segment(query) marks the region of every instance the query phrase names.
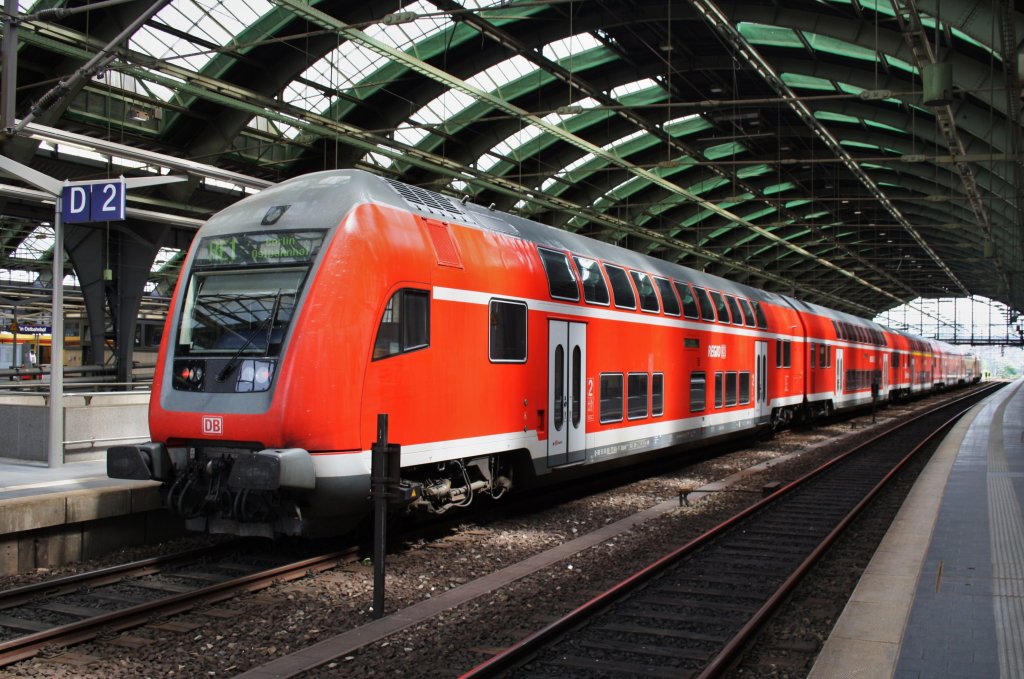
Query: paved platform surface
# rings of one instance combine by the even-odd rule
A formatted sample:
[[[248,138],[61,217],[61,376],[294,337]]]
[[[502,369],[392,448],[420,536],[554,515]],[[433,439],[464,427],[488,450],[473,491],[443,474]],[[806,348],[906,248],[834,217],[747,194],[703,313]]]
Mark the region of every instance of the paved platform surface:
[[[809,676],[814,678],[857,677],[908,679],[1024,677],[1024,401],[1024,381],[1018,380],[982,402],[951,431],[921,476],[865,572]]]
[[[159,484],[151,481],[128,481],[107,478],[105,460],[72,462],[53,468],[0,459],[0,574],[12,574],[99,556],[124,546],[143,543],[182,532],[178,527],[165,527],[166,522],[155,518],[161,507]]]
[[[0,500],[20,498],[94,488],[110,488],[124,485],[124,481],[111,479],[106,476],[106,460],[97,460],[67,463],[59,467],[51,468],[18,462],[0,460]],[[139,484],[131,482],[134,486]]]

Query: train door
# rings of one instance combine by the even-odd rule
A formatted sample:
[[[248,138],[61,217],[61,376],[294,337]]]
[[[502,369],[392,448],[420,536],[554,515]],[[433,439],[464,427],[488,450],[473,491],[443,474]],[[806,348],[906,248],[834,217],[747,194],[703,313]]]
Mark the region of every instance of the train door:
[[[765,341],[757,341],[755,344],[755,405],[758,417],[767,417],[770,412],[767,384],[767,369],[768,343]]]
[[[889,355],[886,351],[882,356],[882,372],[880,390],[880,397],[884,398],[888,396],[889,372]]]
[[[835,394],[837,403],[843,391],[844,367],[844,349],[836,347],[836,358],[835,362],[836,368],[836,373]]]
[[[915,365],[916,363],[915,357],[911,356],[909,360],[909,382],[910,380],[909,392],[912,393],[916,390]]]
[[[586,324],[552,320],[549,323],[549,388],[548,411],[548,466],[554,466],[584,461],[586,452],[586,410],[585,377],[586,353]]]

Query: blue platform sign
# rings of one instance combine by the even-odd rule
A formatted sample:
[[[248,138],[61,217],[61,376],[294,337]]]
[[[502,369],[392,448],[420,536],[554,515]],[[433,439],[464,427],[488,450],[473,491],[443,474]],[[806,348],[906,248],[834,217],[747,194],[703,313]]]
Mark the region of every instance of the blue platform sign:
[[[62,220],[66,223],[76,223],[106,221],[125,221],[125,206],[126,198],[125,183],[121,180],[83,184],[63,186],[61,214]]]

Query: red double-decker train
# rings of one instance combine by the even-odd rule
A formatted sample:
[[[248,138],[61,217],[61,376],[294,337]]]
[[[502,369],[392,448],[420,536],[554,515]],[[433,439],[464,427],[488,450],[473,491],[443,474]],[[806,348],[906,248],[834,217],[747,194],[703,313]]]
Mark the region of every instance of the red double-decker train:
[[[389,415],[390,439],[401,444],[401,480],[410,504],[434,511],[467,504],[478,494],[500,496],[513,486],[563,470],[631,461],[655,450],[681,454],[692,447],[805,418],[979,380],[979,359],[957,348],[890,330],[861,318],[741,284],[364,172],[328,171],[289,180],[227,208],[201,227],[185,263],[163,334],[150,407],[151,443],[110,449],[107,473],[117,478],[153,478],[165,482],[167,506],[189,517],[192,528],[238,534],[315,534],[337,530],[368,511],[370,455],[379,413]]]

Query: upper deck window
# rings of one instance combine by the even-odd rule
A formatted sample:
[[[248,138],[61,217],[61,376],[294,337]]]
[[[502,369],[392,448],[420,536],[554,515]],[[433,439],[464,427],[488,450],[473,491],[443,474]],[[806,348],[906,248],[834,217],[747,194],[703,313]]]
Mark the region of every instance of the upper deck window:
[[[719,321],[726,324],[731,323],[727,306],[722,294],[716,291],[711,291],[710,293],[713,300]]]
[[[646,312],[658,313],[660,309],[657,295],[655,291],[654,286],[649,275],[645,273],[636,271],[631,271],[630,273],[640,297],[640,301],[641,309]]]
[[[744,321],[736,298],[730,295],[726,295],[725,298],[732,316],[733,323],[737,325],[743,325]]]
[[[699,317],[696,299],[689,284],[678,281],[674,281],[674,285],[682,302],[683,314],[686,318],[691,318],[695,319]]]
[[[755,301],[753,305],[758,328],[763,329],[767,329],[768,325],[763,309],[760,303]]]
[[[616,307],[628,309],[636,309],[636,297],[625,270],[619,267],[606,264],[605,268],[612,290],[614,302]]]
[[[429,346],[430,313],[429,294],[426,290],[407,288],[396,292],[388,302],[383,313],[374,346],[373,361],[423,348]]]
[[[653,277],[660,293],[665,314],[672,316],[680,316],[680,311],[679,302],[677,298],[670,282],[666,279],[658,277]]]
[[[538,252],[547,275],[549,286],[549,293],[552,298],[579,301],[579,290],[577,284],[576,277],[568,258],[565,254],[549,250],[538,248]]]
[[[594,260],[578,256],[573,258],[580,273],[585,302],[605,306],[609,305],[609,292],[598,263]]]
[[[751,327],[755,327],[755,317],[749,301],[744,298],[739,298],[739,303],[741,306],[744,313],[745,325]]]
[[[704,288],[694,286],[693,288],[698,300],[702,320],[714,322],[715,320],[714,306],[708,293]]]

